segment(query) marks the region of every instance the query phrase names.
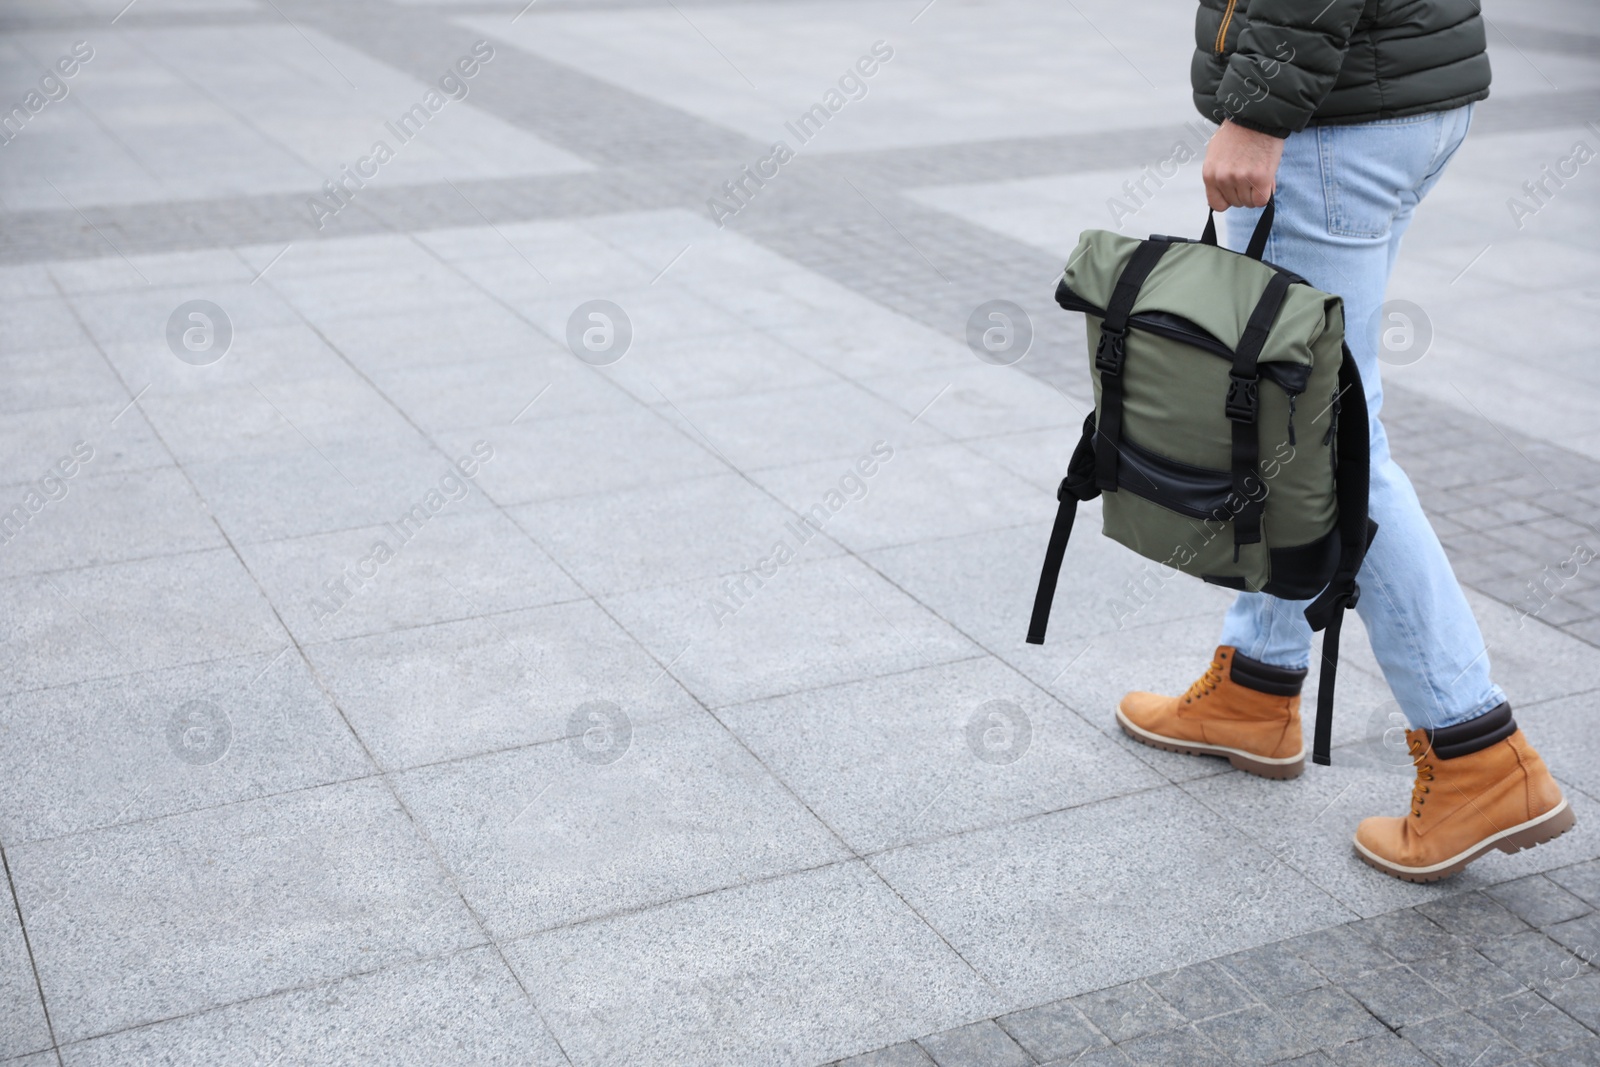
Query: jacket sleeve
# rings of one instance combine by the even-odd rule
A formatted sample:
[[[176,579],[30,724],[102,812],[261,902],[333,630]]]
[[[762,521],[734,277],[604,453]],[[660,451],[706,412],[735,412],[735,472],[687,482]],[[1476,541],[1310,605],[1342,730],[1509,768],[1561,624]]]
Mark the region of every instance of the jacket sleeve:
[[[1248,5],[1246,24],[1239,34],[1216,93],[1217,104],[1227,118],[1243,126],[1282,138],[1302,129],[1335,84],[1354,28],[1364,6],[1363,0],[1333,0],[1324,7],[1311,0],[1255,0]]]

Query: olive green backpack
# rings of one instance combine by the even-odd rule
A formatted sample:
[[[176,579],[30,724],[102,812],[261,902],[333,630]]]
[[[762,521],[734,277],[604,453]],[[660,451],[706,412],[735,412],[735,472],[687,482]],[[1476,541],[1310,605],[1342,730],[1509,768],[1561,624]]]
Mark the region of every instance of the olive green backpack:
[[[1217,585],[1311,602],[1304,613],[1314,631],[1325,631],[1313,751],[1314,763],[1328,764],[1340,621],[1359,596],[1356,575],[1377,527],[1368,519],[1369,450],[1365,396],[1355,363],[1345,345],[1342,301],[1262,259],[1275,208],[1269,202],[1244,254],[1218,246],[1212,217],[1199,240],[1155,235],[1143,240],[1099,229],[1083,232],[1055,294],[1062,308],[1086,314],[1095,403],[1056,496],[1060,502],[1037,593],[1027,641],[1041,645],[1078,502],[1102,496],[1103,533],[1150,560]]]

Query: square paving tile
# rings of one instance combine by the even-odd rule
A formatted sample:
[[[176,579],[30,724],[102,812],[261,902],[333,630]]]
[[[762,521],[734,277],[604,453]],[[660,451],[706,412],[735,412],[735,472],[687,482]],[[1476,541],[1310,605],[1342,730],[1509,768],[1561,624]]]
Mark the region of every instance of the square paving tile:
[[[936,615],[854,558],[835,558],[777,568],[772,577],[744,583],[735,597],[721,583],[706,581],[603,598],[603,605],[698,697],[716,707],[971,657],[979,649]]]
[[[648,654],[591,601],[584,600],[308,646],[307,657],[352,725],[384,769],[397,769],[562,738],[586,728],[572,726],[587,705],[614,707],[634,723],[680,714],[694,705]]]
[[[1009,1034],[992,1021],[984,1021],[930,1035],[918,1042],[939,1067],[1032,1067],[1035,1060],[1015,1042]]]
[[[484,939],[386,786],[370,781],[330,786],[9,848],[13,876],[58,1039],[67,1042],[471,945]]]
[[[309,988],[280,993],[67,1046],[62,1057],[70,1067],[99,1067],[138,1062],[204,1067],[255,1067],[280,1056],[284,1062],[413,1062],[474,1067],[480,1064],[518,1063],[538,1067],[564,1067],[568,1063],[538,1017],[536,1009],[494,949],[483,948],[422,962],[405,964]]]
[[[299,654],[287,646],[277,652],[0,696],[0,839],[12,845],[361,777],[376,771],[337,711],[315,683]]]
[[[976,967],[1008,995],[1036,1002],[1103,987],[1107,979],[1127,979],[1258,945],[1268,929],[1280,934],[1320,928],[1349,914],[1294,873],[1274,863],[1172,786],[1057,812],[1005,827],[899,849],[873,857],[872,865]],[[1168,877],[1177,868],[1194,872],[1180,882]]]
[[[315,643],[516,610],[584,598],[585,594],[543,550],[498,509],[453,510],[447,495],[440,511],[386,524],[243,546],[240,551],[286,624],[300,642]],[[471,491],[463,478],[447,483],[447,491],[464,499]]]
[[[718,715],[793,789],[858,852],[869,852],[1152,787],[1163,779],[1085,726],[1078,718],[1006,666],[986,656],[722,709]]]
[[[827,499],[827,493],[838,491],[852,502],[825,526],[830,536],[856,552],[968,534],[988,528],[1007,527],[1035,521],[1052,498],[962,444],[894,448],[891,458],[879,462],[878,453],[863,452],[854,465],[834,459],[757,471],[751,476],[802,515]]]
[[[749,583],[763,579],[761,571],[842,553],[830,537],[801,526],[803,517],[736,474],[727,473],[596,496],[572,497],[509,509],[509,513],[594,595],[607,595],[710,578]],[[816,497],[837,487],[827,482],[816,485]]]
[[[1078,1008],[1068,1000],[1061,1000],[1002,1016],[997,1021],[1027,1052],[1040,1062],[1071,1059],[1093,1049],[1108,1045],[1110,1040],[1092,1025]]]
[[[727,472],[728,467],[691,427],[678,428],[640,405],[617,414],[546,417],[535,407],[514,425],[507,424],[489,431],[444,431],[437,438],[451,455],[466,455],[476,440],[490,439],[496,451],[496,461],[485,465],[477,483],[494,501],[507,506],[567,497],[619,491]]]
[[[268,604],[232,551],[220,549],[0,580],[0,687],[9,691],[54,686],[97,677],[127,674],[261,652],[275,653],[288,645],[288,638]]]
[[[851,855],[832,834],[706,713],[697,710],[679,718],[638,724],[610,751],[587,749],[581,737],[419,769],[395,776],[396,788],[453,873],[465,897],[494,936],[503,939],[834,862]]]
[[[39,994],[39,989],[10,888],[7,884],[0,884],[0,1059],[7,1059],[51,1047],[52,1041]]]
[[[999,1005],[994,993],[955,953],[863,865],[847,862],[688,899],[621,916],[555,930],[505,945],[508,958],[527,987],[541,990],[540,1006],[555,1035],[577,1067],[626,1062],[684,1059],[711,1067],[757,1063],[822,1063],[846,1054],[946,1029],[959,1021],[990,1016]]]

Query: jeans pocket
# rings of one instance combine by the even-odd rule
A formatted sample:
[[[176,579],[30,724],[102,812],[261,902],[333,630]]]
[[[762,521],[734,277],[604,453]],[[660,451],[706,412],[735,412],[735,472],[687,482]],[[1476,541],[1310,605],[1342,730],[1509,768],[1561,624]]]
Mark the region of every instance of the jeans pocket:
[[[1415,189],[1432,168],[1437,148],[1440,114],[1433,113],[1401,119],[1348,125],[1325,125],[1316,127],[1329,235],[1375,239],[1387,235],[1401,206],[1403,195]]]

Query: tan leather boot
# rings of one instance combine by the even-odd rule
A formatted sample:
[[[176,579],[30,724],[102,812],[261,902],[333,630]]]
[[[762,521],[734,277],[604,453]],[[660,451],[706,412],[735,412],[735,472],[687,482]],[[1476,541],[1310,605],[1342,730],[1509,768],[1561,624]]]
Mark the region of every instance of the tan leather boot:
[[[1362,859],[1382,872],[1411,882],[1428,882],[1451,876],[1493,848],[1510,854],[1551,840],[1572,827],[1576,818],[1545,764],[1515,724],[1507,703],[1476,719],[1437,731],[1407,730],[1407,737],[1417,772],[1408,816],[1401,817],[1370,817],[1359,823],[1353,846]]]
[[[1136,740],[1158,748],[1179,753],[1225,757],[1238,769],[1267,778],[1293,778],[1304,770],[1305,754],[1299,711],[1299,692],[1307,671],[1275,667],[1241,655],[1232,646],[1219,646],[1209,670],[1180,698],[1133,691],[1122,698],[1116,716],[1125,733]]]

